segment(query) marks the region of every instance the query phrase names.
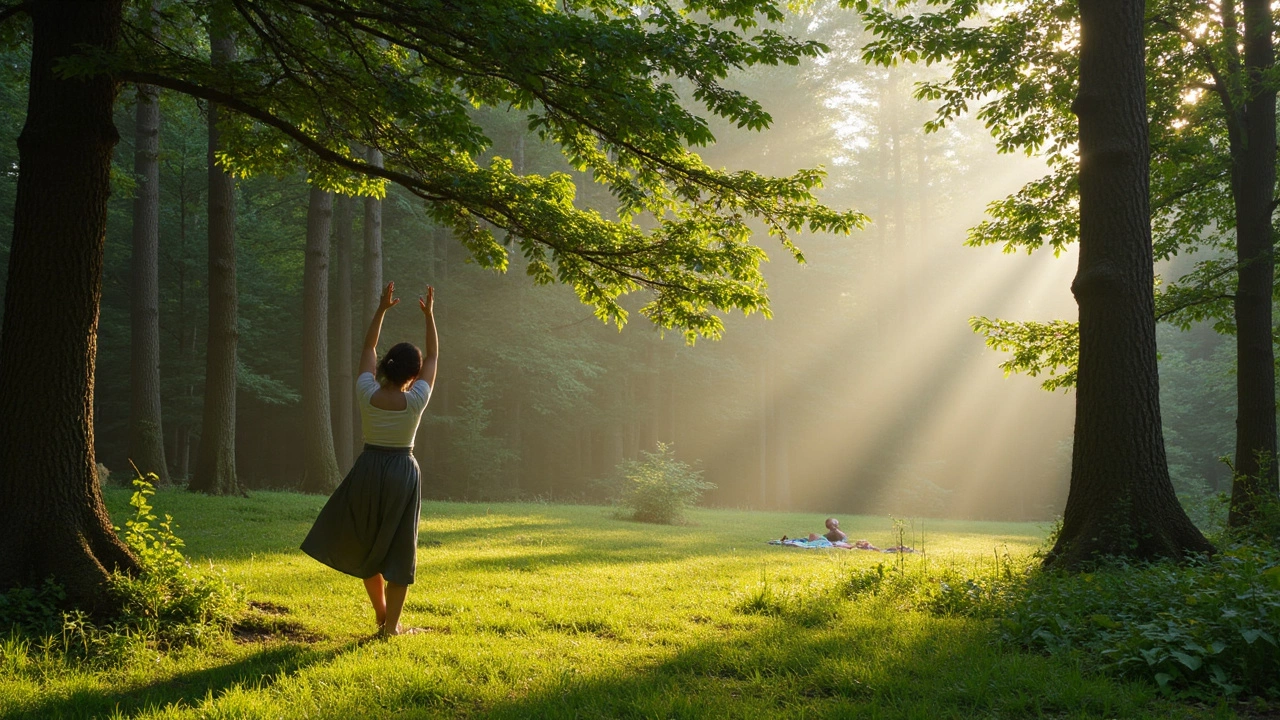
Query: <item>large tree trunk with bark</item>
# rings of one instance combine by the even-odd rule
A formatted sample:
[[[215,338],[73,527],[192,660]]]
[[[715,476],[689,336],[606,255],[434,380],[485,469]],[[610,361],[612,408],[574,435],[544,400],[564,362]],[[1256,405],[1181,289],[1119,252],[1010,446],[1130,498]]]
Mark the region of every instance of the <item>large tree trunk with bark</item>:
[[[161,410],[158,275],[159,229],[159,97],[156,87],[141,85],[137,87],[135,169],[138,185],[134,203],[131,266],[131,339],[129,445],[129,456],[138,469],[145,473],[155,473],[162,483],[168,481]]]
[[[1238,288],[1234,302],[1237,346],[1237,439],[1235,457],[1236,480],[1233,484],[1229,518],[1230,527],[1244,527],[1254,518],[1259,498],[1275,496],[1277,490],[1275,373],[1272,316],[1274,261],[1272,216],[1276,179],[1276,91],[1265,76],[1274,67],[1273,23],[1269,0],[1244,0],[1246,96],[1231,131],[1232,181],[1237,227]]]
[[[352,326],[352,256],[354,200],[351,196],[338,195],[334,204],[333,259],[333,295],[329,320],[332,340],[331,365],[331,416],[337,465],[340,474],[345,474],[352,466],[357,432],[354,399],[354,342]]]
[[[214,103],[208,105],[208,318],[206,367],[202,426],[196,464],[190,486],[191,490],[219,495],[240,493],[235,464],[235,443],[238,323],[238,302],[236,276],[234,180],[216,164],[215,154],[220,145],[218,124],[222,109]],[[235,58],[234,40],[215,27],[210,40],[214,67]]]
[[[304,469],[302,488],[305,492],[330,493],[340,480],[331,425],[328,368],[328,249],[333,210],[333,194],[312,186],[309,199],[303,285],[302,380],[303,443]]]
[[[1170,482],[1161,428],[1156,355],[1150,215],[1142,0],[1081,0],[1080,85],[1073,109],[1080,122],[1080,259],[1072,289],[1079,306],[1080,353],[1071,484],[1061,533],[1046,562],[1059,567],[1076,567],[1102,556],[1180,558],[1189,553],[1205,553],[1214,550],[1183,512]]]
[[[121,32],[122,2],[69,2],[34,1],[28,6],[33,22],[29,101],[25,126],[18,140],[20,163],[0,350],[0,549],[0,589],[34,585],[51,576],[64,586],[72,603],[91,609],[107,602],[104,583],[112,570],[133,571],[138,564],[115,533],[102,502],[95,466],[93,423],[94,374],[111,155],[118,138],[111,116],[118,85],[107,77],[65,79],[53,70],[60,59],[91,49],[111,50]]]

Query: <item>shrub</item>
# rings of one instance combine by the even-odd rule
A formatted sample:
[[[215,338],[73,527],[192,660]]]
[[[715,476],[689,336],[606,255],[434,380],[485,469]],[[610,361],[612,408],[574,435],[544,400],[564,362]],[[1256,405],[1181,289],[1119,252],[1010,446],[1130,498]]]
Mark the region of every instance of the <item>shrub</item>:
[[[877,566],[855,570],[842,584],[849,596],[871,596],[899,607],[939,615],[990,619],[998,640],[1037,652],[1072,655],[1095,669],[1124,677],[1150,680],[1164,690],[1201,698],[1248,695],[1280,697],[1280,551],[1270,544],[1235,543],[1210,559],[1137,563],[1114,559],[1096,565],[1090,573],[1043,572],[1036,556],[1013,558],[996,552],[994,564],[978,570],[920,561],[905,568]]]
[[[135,490],[130,502],[136,513],[125,525],[124,540],[139,559],[141,570],[137,575],[117,574],[110,580],[120,608],[120,623],[139,630],[145,636],[165,645],[181,645],[200,640],[211,632],[221,632],[233,622],[244,605],[240,590],[216,573],[195,569],[180,552],[185,543],[174,533],[173,517],[168,514],[159,522],[148,499],[154,495],[154,475],[149,475],[150,480],[139,477],[133,481]]]
[[[1246,525],[1234,528],[1226,527],[1225,519],[1230,503],[1230,496],[1224,493],[1220,499],[1221,513],[1223,517],[1222,531],[1217,539],[1218,544],[1250,544],[1266,546],[1274,548],[1280,547],[1280,498],[1272,492],[1265,492],[1253,498],[1253,512]],[[1274,460],[1266,453],[1259,453],[1257,457],[1258,467],[1258,476],[1265,479],[1259,484],[1265,488]],[[1231,471],[1234,485],[1247,479],[1239,474],[1228,458],[1224,457],[1220,459]]]
[[[16,587],[0,595],[0,628],[7,628],[28,635],[49,635],[57,632],[61,626],[61,608],[65,600],[65,593],[62,587],[50,578],[45,580],[44,584],[38,588]]]
[[[714,484],[702,481],[702,472],[676,459],[670,445],[659,442],[655,452],[642,452],[643,460],[627,460],[620,464],[617,471],[622,489],[620,501],[623,506],[632,509],[634,520],[651,523],[671,524],[681,520],[684,511],[695,505],[702,493],[715,488]]]
[[[1116,674],[1150,678],[1162,687],[1184,689],[1194,695],[1277,694],[1280,690],[1280,554],[1250,546],[1234,546],[1212,560],[1177,564],[1169,562],[1133,564],[1115,561],[1092,572],[1075,575],[1044,573],[1029,578],[1024,591],[1014,594],[1002,629],[1005,639],[1052,653],[1076,651]]]

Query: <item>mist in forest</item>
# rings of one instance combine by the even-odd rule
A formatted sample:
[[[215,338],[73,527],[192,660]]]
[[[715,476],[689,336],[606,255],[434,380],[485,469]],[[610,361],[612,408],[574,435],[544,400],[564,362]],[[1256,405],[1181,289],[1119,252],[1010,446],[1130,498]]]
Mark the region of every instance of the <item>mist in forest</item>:
[[[602,323],[564,286],[533,287],[514,243],[507,274],[474,266],[451,233],[433,222],[419,201],[393,187],[381,205],[383,276],[409,298],[435,285],[441,356],[438,380],[415,446],[427,498],[605,502],[618,465],[666,443],[717,487],[702,502],[717,506],[926,517],[1049,519],[1062,511],[1069,477],[1074,396],[1040,390],[1040,378],[1003,375],[998,354],[968,327],[973,316],[1020,320],[1075,319],[1072,253],[1004,254],[999,247],[965,247],[967,230],[984,220],[984,207],[1045,172],[1039,161],[998,153],[981,123],[964,118],[930,134],[922,130],[934,110],[911,96],[915,83],[943,72],[938,67],[869,67],[859,60],[864,37],[849,15],[818,6],[780,30],[823,40],[832,51],[818,63],[744,73],[733,83],[774,115],[771,129],[758,134],[712,123],[718,143],[698,150],[711,165],[780,175],[821,164],[828,172],[823,202],[867,213],[872,223],[848,237],[802,235],[796,238],[807,262],[798,265],[774,238],[757,237],[772,259],[766,267],[773,318],[729,316],[723,339],[687,345],[678,333],[660,333],[638,314],[645,292],[624,300],[632,319],[623,331]],[[236,466],[246,488],[299,488],[301,473],[301,290],[308,189],[303,175],[241,179],[236,194],[240,336]],[[163,96],[161,129],[160,350],[165,443],[170,476],[182,483],[200,439],[206,323],[205,115],[193,100]],[[1181,335],[1161,329],[1166,435],[1176,482],[1210,488],[1221,482],[1209,459],[1229,451],[1230,407],[1202,410],[1229,371],[1212,333]],[[128,468],[130,188],[118,186],[110,208],[95,401],[97,457],[113,471]],[[571,172],[558,150],[529,135],[519,112],[477,111],[476,119],[493,141],[490,154],[508,158],[519,173]],[[118,107],[117,175],[131,178],[133,110],[127,97]],[[412,301],[389,313],[382,342],[421,341]],[[363,298],[360,201],[350,230],[358,245],[349,267],[331,259],[331,285],[345,272]],[[579,173],[577,203],[610,213],[609,193]],[[369,319],[357,304],[329,307],[330,319],[349,314],[358,344]],[[21,116],[4,115],[4,158],[9,163]],[[0,182],[0,199],[12,207],[12,177]],[[330,376],[333,392],[351,389],[353,378]],[[330,361],[345,349],[330,335]]]

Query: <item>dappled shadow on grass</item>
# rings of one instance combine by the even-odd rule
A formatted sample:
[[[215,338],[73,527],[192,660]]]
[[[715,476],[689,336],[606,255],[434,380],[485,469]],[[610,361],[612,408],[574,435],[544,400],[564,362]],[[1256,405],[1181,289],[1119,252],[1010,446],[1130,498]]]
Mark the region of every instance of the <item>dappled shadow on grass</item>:
[[[326,663],[376,638],[370,637],[332,648],[317,649],[307,645],[291,644],[271,645],[233,662],[218,666],[164,677],[145,685],[114,689],[105,684],[89,689],[77,689],[67,693],[45,690],[39,701],[3,715],[4,720],[65,720],[114,717],[126,718],[174,704],[189,707],[198,705],[210,696],[215,697],[235,686],[269,687],[284,678],[298,673],[309,667]]]
[[[1155,702],[1151,688],[1085,676],[1072,664],[992,647],[990,631],[980,623],[931,620],[926,624],[905,614],[899,622],[892,618],[857,624],[836,622],[809,627],[780,619],[759,630],[696,644],[659,663],[632,669],[603,670],[583,677],[569,670],[525,696],[511,698],[481,713],[490,718],[691,718],[740,717],[957,718],[988,717],[1196,717],[1192,709]]]

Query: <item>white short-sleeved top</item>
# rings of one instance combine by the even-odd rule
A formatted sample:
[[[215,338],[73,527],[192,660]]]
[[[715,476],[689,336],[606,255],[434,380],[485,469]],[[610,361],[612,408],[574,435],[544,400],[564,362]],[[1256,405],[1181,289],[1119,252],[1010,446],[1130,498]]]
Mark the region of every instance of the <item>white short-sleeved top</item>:
[[[363,439],[366,444],[388,447],[412,447],[422,414],[429,400],[432,387],[424,380],[418,380],[405,392],[406,406],[405,410],[388,410],[376,407],[371,404],[372,395],[381,387],[373,373],[364,372],[357,377],[356,388],[362,419]]]

